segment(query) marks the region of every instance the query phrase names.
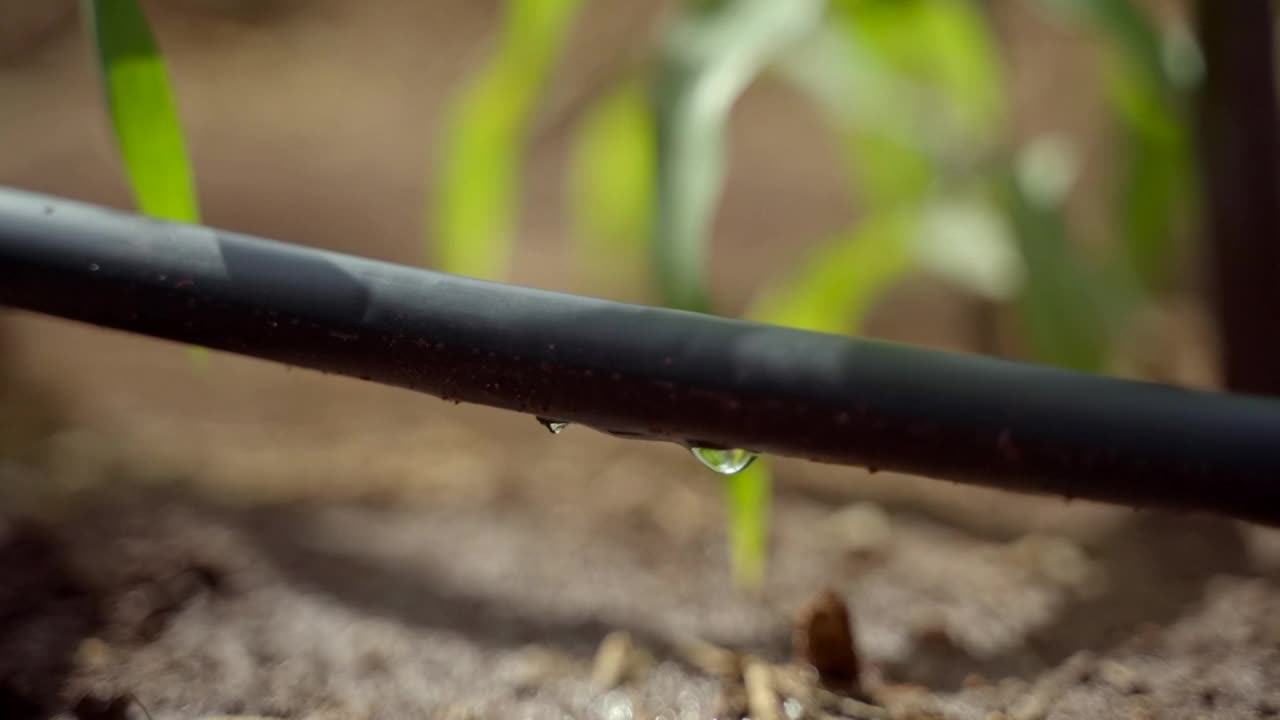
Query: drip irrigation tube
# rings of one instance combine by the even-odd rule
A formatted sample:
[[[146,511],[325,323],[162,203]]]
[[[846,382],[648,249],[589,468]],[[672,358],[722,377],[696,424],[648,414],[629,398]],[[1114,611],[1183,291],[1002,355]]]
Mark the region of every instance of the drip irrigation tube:
[[[789,329],[686,312],[625,304],[469,279],[196,226],[172,224],[59,198],[0,188],[0,304],[109,327],[397,386],[456,401],[476,403],[582,424],[619,435],[714,447],[740,447],[772,454],[900,471],[994,487],[1143,506],[1206,510],[1280,526],[1280,401],[1179,389],[980,357]]]

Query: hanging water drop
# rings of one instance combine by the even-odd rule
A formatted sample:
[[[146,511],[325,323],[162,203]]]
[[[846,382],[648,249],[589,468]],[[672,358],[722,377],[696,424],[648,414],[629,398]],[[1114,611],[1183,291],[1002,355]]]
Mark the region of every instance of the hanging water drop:
[[[570,424],[567,422],[554,420],[540,416],[536,416],[537,421],[552,434],[559,434]]]
[[[694,447],[689,447],[691,453],[704,465],[715,472],[724,475],[733,475],[741,472],[751,465],[757,457],[756,453],[741,449],[725,449]]]

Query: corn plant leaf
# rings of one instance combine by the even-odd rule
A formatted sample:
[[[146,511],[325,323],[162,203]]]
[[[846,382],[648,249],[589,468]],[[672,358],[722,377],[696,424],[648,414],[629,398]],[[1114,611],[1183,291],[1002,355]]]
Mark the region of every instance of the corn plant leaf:
[[[1125,154],[1116,198],[1119,262],[1130,282],[1134,283],[1133,292],[1154,292],[1166,286],[1183,246],[1194,196],[1186,90],[1194,85],[1194,73],[1179,72],[1179,66],[1170,64],[1170,58],[1196,59],[1198,51],[1187,33],[1179,34],[1176,28],[1164,34],[1132,0],[1047,0],[1100,32],[1108,40],[1104,61],[1104,78],[1118,128],[1119,144]],[[1181,54],[1169,53],[1170,48],[1182,50]]]
[[[1109,334],[1107,313],[1108,297],[1098,275],[1080,256],[1070,239],[1063,204],[1074,173],[1068,167],[1067,150],[1051,138],[1040,138],[1022,150],[1015,169],[1002,181],[1002,191],[1013,229],[1026,264],[1028,279],[1019,307],[1030,352],[1040,361],[1086,372],[1100,372],[1106,364]]]
[[[775,75],[809,96],[840,129],[855,127],[896,128],[908,138],[914,129],[913,123],[902,124],[901,120],[910,119],[914,98],[911,89],[891,75],[889,68],[853,38],[844,21],[838,22],[829,18],[808,41],[783,54],[772,69]]]
[[[1163,33],[1133,0],[1041,0],[1063,17],[1095,29],[1105,40],[1104,77],[1119,131],[1118,144],[1125,154],[1116,198],[1119,262],[1134,292],[1153,292],[1167,285],[1171,269],[1178,259],[1194,199],[1186,91],[1193,87],[1198,77],[1198,50],[1189,34],[1175,27]]]
[[[1018,249],[993,203],[974,190],[973,168],[982,166],[994,152],[1004,122],[1004,98],[991,38],[979,8],[969,0],[835,0],[831,20],[812,42],[789,54],[778,67],[781,76],[817,101],[845,142],[850,176],[862,206],[872,215],[908,211],[922,213],[926,219],[911,245],[914,263],[984,297],[1006,299],[1020,288],[1022,277]],[[831,325],[844,328],[838,309]]]
[[[888,213],[866,219],[819,247],[794,270],[756,298],[747,313],[752,319],[801,329],[844,334],[858,331],[877,297],[910,271],[913,265],[911,241],[919,226],[920,219],[914,211]]]
[[[934,199],[919,210],[921,226],[912,248],[916,263],[920,268],[990,301],[1006,301],[1014,299],[1025,287],[1025,266],[1012,229],[1003,208],[986,193],[975,189],[965,192],[955,191]]]
[[[656,137],[653,107],[645,86],[633,77],[607,93],[589,109],[574,137],[570,173],[570,213],[579,243],[579,256],[583,264],[607,273],[614,279],[619,272],[648,278],[647,242],[650,238],[654,199]]]
[[[826,0],[698,0],[689,4],[666,34],[656,81],[657,148],[655,220],[652,227],[654,267],[664,302],[670,306],[703,311],[711,309],[704,278],[707,247],[723,184],[726,122],[733,105],[760,72],[786,49],[818,28]],[[769,515],[771,510],[769,470],[760,463],[726,480],[725,493],[729,511],[734,578],[742,586],[758,586],[764,576]]]
[[[449,108],[440,144],[440,158],[432,191],[430,228],[438,267],[450,272],[482,278],[499,278],[508,274],[526,137],[540,96],[583,0],[508,0],[501,37],[489,62],[460,93]]]
[[[183,222],[199,222],[199,213],[192,171],[166,67],[142,10],[136,0],[85,0],[84,4],[105,89],[105,98],[116,140],[136,204],[143,213],[154,217]]]
[[[824,0],[706,0],[690,3],[665,34],[656,83],[658,155],[656,219],[654,225],[654,267],[665,304],[701,312],[710,309],[704,278],[707,247],[724,180],[725,128],[732,105],[758,74],[787,48],[811,34],[820,25]]]
[[[916,226],[916,217],[910,213],[897,213],[867,220],[823,245],[780,282],[763,293],[754,301],[747,314],[752,319],[809,330],[839,333],[856,331],[880,293],[889,288],[911,269],[910,238]],[[761,458],[740,475],[727,479],[731,531],[731,547],[735,576],[743,587],[758,587],[762,580],[766,557],[772,465]]]
[[[928,110],[928,116],[904,119],[934,135],[934,139],[958,141],[988,135],[999,128],[1004,109],[994,45],[981,10],[970,0],[836,0],[832,6],[836,24],[854,42],[863,63],[874,63],[893,75],[893,82],[912,96],[915,111]],[[862,104],[875,103],[875,96],[861,98]]]
[[[780,76],[815,100],[831,120],[847,149],[847,166],[867,214],[855,226],[823,244],[791,272],[756,297],[747,313],[753,319],[810,330],[838,333],[858,332],[876,300],[917,266],[940,270],[962,281],[975,280],[988,292],[1008,292],[1018,281],[996,278],[984,268],[974,273],[972,257],[1005,259],[993,268],[997,274],[1019,264],[1010,261],[1009,237],[968,222],[956,226],[937,222],[957,218],[956,204],[935,206],[933,188],[951,156],[936,152],[954,138],[964,138],[959,146],[983,153],[998,129],[1002,101],[989,42],[972,7],[963,1],[921,4],[917,2],[867,3],[839,0],[833,4],[833,18],[803,46],[786,54],[777,66]],[[745,556],[751,546],[735,532],[734,551]],[[750,470],[762,475],[772,472],[771,466],[758,461]]]
[[[724,491],[729,519],[729,539],[731,566],[735,582],[742,588],[757,589],[762,586],[767,566],[772,496],[772,470],[767,461],[761,457],[741,472],[724,478]]]
[[[1142,86],[1132,72],[1117,70],[1108,73],[1108,85],[1116,112],[1120,145],[1126,154],[1116,203],[1117,225],[1121,234],[1116,245],[1122,256],[1119,260],[1141,291],[1153,292],[1167,286],[1189,230],[1190,212],[1194,202],[1193,167],[1189,130],[1182,108],[1172,107],[1148,87]]]
[[[1160,36],[1142,10],[1131,0],[1040,0],[1045,6],[1059,13],[1062,17],[1078,22],[1087,23],[1098,30],[1144,77],[1144,83],[1163,94],[1170,91]]]
[[[197,223],[200,215],[194,177],[165,62],[137,0],[82,0],[103,85],[105,101],[116,142],[136,206],[144,214],[172,221]],[[208,349],[192,346],[189,350],[191,362],[197,370],[204,370],[209,363]]]

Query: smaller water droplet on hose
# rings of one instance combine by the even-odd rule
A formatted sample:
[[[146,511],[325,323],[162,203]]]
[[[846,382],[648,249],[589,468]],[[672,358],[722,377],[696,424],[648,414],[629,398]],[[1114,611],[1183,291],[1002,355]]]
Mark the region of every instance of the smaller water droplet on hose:
[[[537,421],[552,434],[560,434],[570,423],[563,421],[554,420],[540,416],[536,416]]]
[[[705,466],[718,474],[727,475],[733,475],[741,472],[751,465],[757,457],[756,453],[741,449],[723,449],[696,447],[689,447],[691,453]]]
[[[88,266],[89,271],[96,272],[100,270],[100,266],[96,263],[90,263]]]

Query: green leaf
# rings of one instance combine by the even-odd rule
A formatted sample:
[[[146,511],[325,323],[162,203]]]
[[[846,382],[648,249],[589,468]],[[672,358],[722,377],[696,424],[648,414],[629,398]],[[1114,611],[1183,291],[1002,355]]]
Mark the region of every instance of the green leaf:
[[[146,215],[175,221],[199,222],[199,213],[192,172],[165,64],[137,0],[85,0],[84,8],[87,13],[105,89],[105,96],[115,136],[137,206]]]
[[[844,23],[828,20],[808,41],[783,55],[773,69],[779,77],[812,98],[841,130],[853,127],[873,127],[886,131],[897,130],[903,138],[911,137],[915,127],[913,122],[901,123],[904,118],[909,119],[914,100],[911,88],[891,73],[889,68],[856,42]]]
[[[843,334],[857,331],[877,298],[912,268],[912,239],[920,228],[918,215],[913,209],[871,217],[819,247],[799,267],[763,293],[754,302],[746,314],[754,320],[803,329]]]
[[[638,273],[647,269],[647,242],[650,238],[654,203],[656,132],[653,108],[644,85],[636,79],[631,79],[612,90],[590,108],[574,137],[570,175],[571,214],[576,236],[582,244],[580,255],[593,267],[602,268],[612,276],[619,271]]]
[[[525,141],[540,94],[583,0],[508,0],[502,37],[490,61],[456,99],[449,110],[440,144],[441,156],[433,189],[431,230],[438,266],[446,271],[475,277],[496,278],[504,276],[509,268]]]
[[[166,220],[194,223],[201,221],[193,173],[166,66],[141,8],[135,0],[82,0],[82,7],[87,16],[113,131],[136,206],[144,214]],[[189,353],[193,367],[201,371],[208,366],[208,349],[190,346]]]
[[[914,270],[927,271],[991,300],[1010,300],[1025,288],[1025,268],[1014,234],[1000,208],[986,196],[974,196],[952,195],[867,218],[816,249],[800,266],[757,296],[747,314],[759,321],[804,329],[835,333],[857,333],[878,298]]]
[[[867,220],[823,245],[782,281],[759,296],[746,314],[754,320],[810,330],[837,333],[854,332],[859,328],[876,299],[911,269],[911,239],[919,226],[915,213],[899,212]],[[726,478],[726,491],[729,504],[732,561],[735,577],[742,587],[758,588],[764,576],[772,467],[762,458],[742,473]]]
[[[1106,363],[1109,334],[1108,300],[1098,275],[1086,264],[1070,241],[1063,206],[1071,171],[1063,167],[1067,162],[1060,149],[1047,140],[1032,142],[1018,158],[1018,167],[1006,180],[1002,191],[1027,269],[1028,281],[1019,308],[1032,355],[1040,361],[1087,372],[1100,372]]]
[[[845,140],[848,156],[849,171],[857,190],[860,201],[873,212],[901,205],[921,202],[927,195],[939,176],[939,160],[929,155],[922,143],[912,138],[903,138],[898,132],[856,128],[846,133]]]
[[[1007,298],[1021,286],[1021,265],[1009,231],[989,199],[974,194],[974,170],[987,164],[999,141],[1005,112],[1002,85],[990,31],[979,7],[969,0],[835,0],[830,21],[814,39],[778,64],[782,77],[812,97],[822,106],[844,139],[850,173],[861,205],[875,217],[901,212],[921,213],[925,222],[912,231],[914,242],[908,243],[914,262],[987,297]],[[805,324],[841,326],[845,322],[839,309],[835,307],[829,324],[810,317]]]
[[[1003,95],[993,41],[981,10],[970,0],[837,0],[832,7],[839,26],[861,50],[862,61],[876,63],[914,94],[915,110],[930,113],[914,120],[945,138],[980,137],[999,127],[1003,117]],[[865,97],[863,103],[876,101],[874,97]]]
[[[954,165],[962,169],[977,162],[997,141],[1003,117],[1002,92],[990,39],[979,12],[966,0],[858,2],[846,0],[833,3],[835,18],[801,48],[787,54],[777,68],[783,78],[815,99],[838,128],[847,149],[850,172],[866,214],[858,224],[822,245],[789,274],[756,298],[747,314],[757,320],[812,330],[839,333],[858,332],[877,299],[916,267],[925,267],[990,295],[1005,296],[1019,288],[1022,268],[1005,229],[988,202],[937,196],[938,181]],[[734,526],[736,558],[747,553],[748,528]],[[757,461],[752,471],[767,474],[769,467]],[[745,574],[744,563],[734,563],[740,575]]]
[[[1121,236],[1117,245],[1123,255],[1121,260],[1133,279],[1148,293],[1167,287],[1174,267],[1183,249],[1191,209],[1194,200],[1193,165],[1188,127],[1173,123],[1156,123],[1152,117],[1139,122],[1120,122],[1120,142],[1127,152],[1117,204]]]
[[[1107,41],[1104,69],[1104,79],[1119,130],[1118,144],[1125,156],[1116,202],[1119,253],[1117,274],[1126,276],[1136,292],[1154,292],[1167,285],[1181,250],[1193,196],[1193,168],[1186,91],[1194,86],[1202,72],[1198,51],[1190,34],[1175,27],[1162,34],[1138,5],[1129,0],[1041,0],[1064,15],[1095,28]]]
[[[1126,154],[1116,206],[1121,236],[1117,245],[1122,254],[1121,263],[1143,291],[1152,292],[1166,286],[1173,267],[1182,249],[1180,234],[1184,232],[1194,195],[1192,182],[1193,166],[1187,109],[1173,98],[1148,84],[1145,76],[1134,72],[1131,65],[1114,62],[1107,66],[1106,84],[1116,115],[1120,145]]]
[[[1142,75],[1145,83],[1161,95],[1169,95],[1170,87],[1166,71],[1164,54],[1160,36],[1141,9],[1130,0],[1040,0],[1043,4],[1069,19],[1090,24],[1103,34],[1114,49]]]
[[[703,311],[710,309],[704,279],[707,246],[724,179],[725,127],[733,104],[760,72],[787,48],[808,36],[820,25],[824,0],[721,0],[691,4],[667,31],[660,59],[656,96],[658,113],[657,214],[654,230],[655,267],[664,300],[670,306]]]
[[[705,0],[691,4],[666,34],[656,81],[657,124],[656,215],[653,230],[654,264],[664,300],[670,306],[705,311],[711,307],[705,286],[706,249],[723,186],[726,121],[734,103],[760,72],[784,50],[819,27],[825,0]],[[758,587],[764,575],[770,503],[770,473],[760,462],[726,480],[734,577],[741,586]]]
[[[724,479],[724,490],[729,518],[731,567],[735,581],[739,587],[756,590],[762,586],[767,565],[772,489],[772,472],[766,459],[760,458],[745,469]]]
[[[1014,299],[1025,287],[1025,266],[1010,224],[1002,208],[986,193],[970,191],[949,193],[930,202],[920,210],[921,230],[917,235],[913,250],[918,266],[989,301],[1006,301]]]
[[[928,153],[925,129],[917,118],[921,117],[919,97],[912,87],[865,48],[853,40],[852,34],[837,23],[828,22],[809,42],[785,55],[776,65],[777,76],[814,100],[828,118],[842,142],[846,153],[846,166],[862,202],[873,209],[882,209],[899,201],[922,197],[936,177],[936,159]]]
[[[971,174],[996,148],[1004,120],[1003,89],[990,34],[980,9],[968,0],[836,0],[829,23],[804,47],[788,54],[779,65],[780,76],[816,100],[844,138],[850,172],[861,203],[877,213],[900,203],[923,203],[939,183],[957,175]]]

